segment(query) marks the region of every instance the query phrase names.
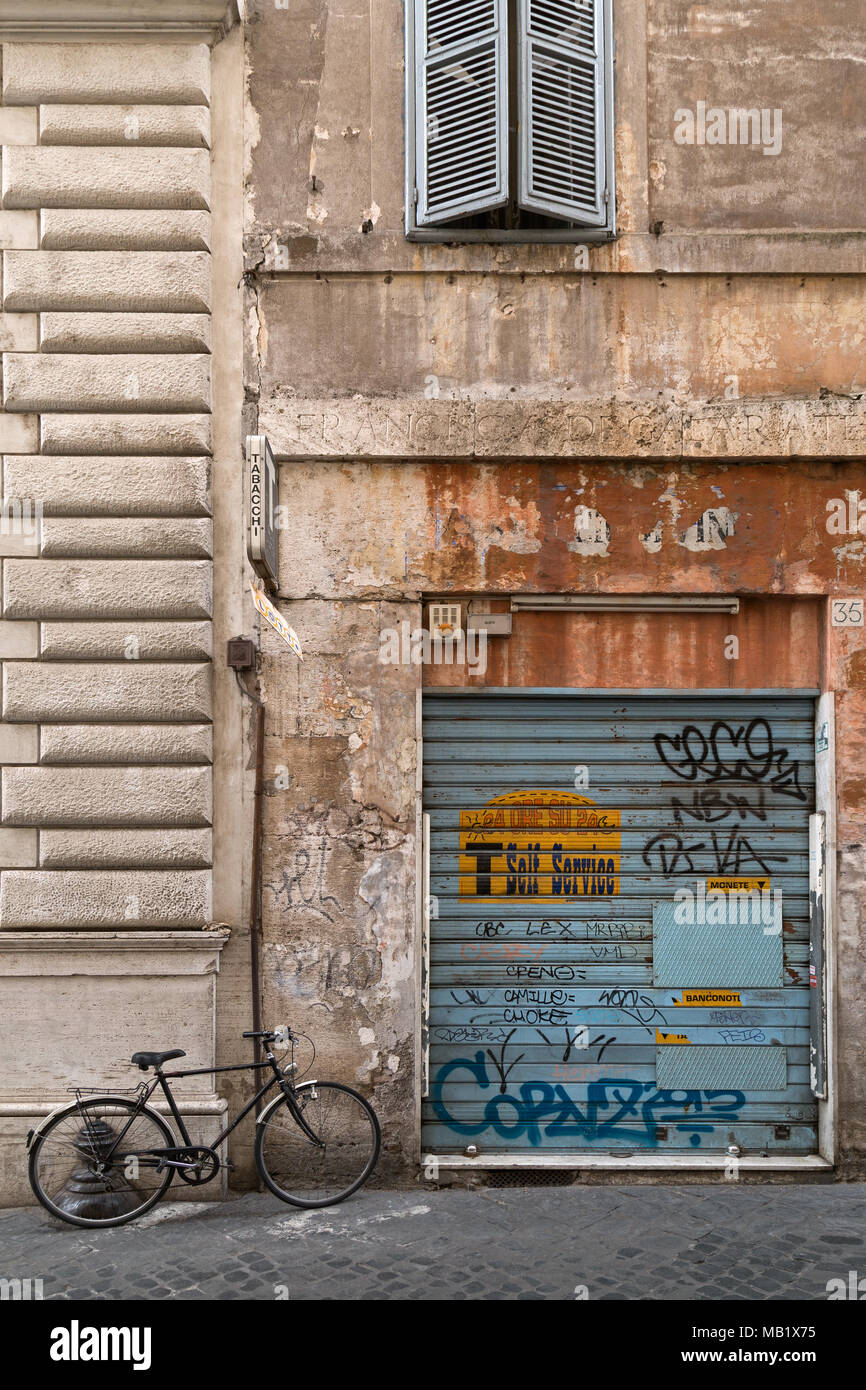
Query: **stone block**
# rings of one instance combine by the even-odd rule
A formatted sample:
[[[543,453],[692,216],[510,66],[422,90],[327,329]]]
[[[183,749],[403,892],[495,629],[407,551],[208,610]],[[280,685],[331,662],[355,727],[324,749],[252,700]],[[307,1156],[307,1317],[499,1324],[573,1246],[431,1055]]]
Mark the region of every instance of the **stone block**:
[[[38,316],[34,314],[0,313],[0,352],[37,352],[39,345],[39,323]]]
[[[2,769],[2,821],[3,825],[47,826],[207,826],[211,820],[211,772],[210,768],[165,766],[83,767],[27,766]]]
[[[154,927],[187,929],[206,924],[211,914],[211,873],[207,870],[168,871],[152,870],[33,870],[9,870],[0,875],[0,916],[4,929],[121,927],[127,929]]]
[[[49,353],[209,353],[211,346],[211,319],[207,314],[166,314],[78,313],[51,312],[42,314],[38,322],[40,350]],[[3,343],[4,319],[37,323],[36,316],[6,315],[0,318],[0,344],[6,349],[32,350],[29,340],[25,343]]]
[[[37,453],[40,446],[40,434],[39,417],[34,414],[6,413],[0,411],[0,453]]]
[[[0,522],[0,557],[20,558],[25,557],[38,557],[41,552],[41,523],[36,517],[20,525],[10,518]]]
[[[83,623],[67,622],[45,622],[41,624],[41,655],[44,660],[80,660],[95,661],[142,660],[209,660],[212,656],[212,625],[208,622],[136,622],[116,623],[95,621]]]
[[[43,765],[108,764],[209,764],[212,760],[212,729],[210,725],[175,724],[121,725],[47,725],[42,728],[40,761]]]
[[[34,621],[12,621],[0,620],[0,659],[33,658],[39,656],[39,623]]]
[[[37,106],[21,107],[0,107],[0,146],[23,145],[36,145],[39,140],[39,111]]]
[[[44,250],[131,251],[206,251],[210,249],[211,219],[207,212],[179,210],[145,210],[43,209],[39,217],[42,239],[22,243],[28,246],[40,245]],[[37,214],[11,212],[0,214],[0,248],[3,247],[3,218],[31,218]]]
[[[135,252],[101,251],[4,250],[3,281],[4,309],[15,311],[40,311],[59,310],[135,312],[208,312],[210,305],[210,256],[203,252],[139,251]]]
[[[5,209],[33,209],[71,206],[109,208],[209,209],[210,202],[210,158],[207,150],[72,147],[60,145],[10,145],[3,148],[2,169],[2,202]]]
[[[207,355],[69,354],[9,352],[3,356],[4,407],[7,411],[62,412],[71,410],[141,412],[188,412],[207,411],[210,407],[210,359]]]
[[[212,556],[212,522],[208,519],[135,518],[130,519],[46,518],[42,525],[42,555],[48,557],[121,557],[206,558]]]
[[[112,44],[108,43],[4,43],[2,92],[4,105],[51,103],[105,103],[208,104],[210,92],[210,53],[205,44]]]
[[[15,250],[36,249],[39,245],[39,214],[34,211],[0,211],[0,250]]]
[[[7,455],[4,460],[4,496],[9,497],[33,497],[42,501],[44,516],[204,516],[210,512],[211,463],[207,457],[101,456],[94,457]]]
[[[0,868],[23,868],[36,867],[38,863],[38,833],[36,829],[11,827],[0,827]]]
[[[124,868],[147,867],[208,868],[212,861],[212,833],[210,829],[117,829],[100,827],[96,829],[64,828],[44,829],[39,832],[40,862],[42,867],[120,867]],[[0,835],[35,835],[36,831],[0,829]]]
[[[64,722],[91,721],[170,722],[180,720],[208,720],[211,713],[211,669],[209,665],[129,662],[122,664],[105,663],[71,664],[9,661],[4,664],[3,718],[12,721],[49,721]],[[48,816],[47,823],[78,823],[61,820]]]
[[[198,619],[210,617],[212,597],[211,565],[202,561],[88,561],[10,560],[4,564],[4,614],[6,618],[63,619]]]
[[[0,764],[33,764],[39,761],[40,730],[37,724],[9,724],[0,722]]]
[[[40,425],[43,454],[78,454],[93,455],[102,452],[108,455],[137,454],[209,454],[211,450],[211,420],[209,415],[165,414],[130,414],[50,413],[42,415]],[[6,452],[25,452],[21,449],[9,448]]]
[[[69,105],[42,105],[39,109],[39,144],[52,146],[193,147],[208,148],[210,143],[210,112],[206,106],[73,104]],[[36,143],[22,140],[14,143]],[[3,128],[0,115],[0,133]]]

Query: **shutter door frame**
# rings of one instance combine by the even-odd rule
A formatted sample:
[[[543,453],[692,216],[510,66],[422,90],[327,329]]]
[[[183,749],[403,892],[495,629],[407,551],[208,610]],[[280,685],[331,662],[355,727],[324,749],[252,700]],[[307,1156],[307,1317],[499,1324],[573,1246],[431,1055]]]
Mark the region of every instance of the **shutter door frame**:
[[[652,700],[681,701],[685,709],[671,711],[666,717],[666,722],[674,723],[685,718],[696,717],[691,706],[697,703],[705,707],[700,713],[699,719],[711,721],[717,717],[711,708],[705,708],[712,702],[724,701],[738,703],[772,702],[783,708],[775,710],[778,718],[796,720],[798,725],[803,725],[796,734],[797,756],[800,761],[804,787],[808,787],[809,799],[790,798],[790,805],[793,810],[803,812],[805,830],[790,816],[791,828],[786,832],[798,842],[787,847],[797,865],[777,870],[778,877],[796,875],[797,883],[785,895],[797,900],[805,894],[808,899],[808,849],[798,847],[799,839],[808,840],[808,816],[817,795],[817,766],[811,730],[814,722],[815,704],[819,692],[813,689],[781,690],[746,690],[742,689],[716,690],[604,690],[546,689],[517,687],[508,689],[476,688],[471,690],[455,687],[424,690],[423,695],[423,725],[425,733],[423,747],[423,805],[425,813],[431,811],[435,823],[437,804],[435,796],[431,799],[430,789],[450,784],[447,776],[445,783],[438,782],[436,769],[437,755],[431,748],[431,737],[428,731],[430,720],[443,721],[447,716],[437,713],[437,707],[441,710],[443,701],[466,701],[471,711],[471,703],[505,697],[512,701],[537,700],[539,711],[548,700],[574,701],[575,713],[579,718],[581,704],[584,718],[590,713],[614,722],[614,712],[604,715],[598,702],[627,701],[630,707],[625,713],[616,712],[616,722],[648,723],[658,711],[651,708]],[[423,1152],[434,1154],[447,1166],[464,1166],[465,1159],[460,1155],[467,1143],[478,1144],[480,1155],[472,1161],[476,1167],[516,1167],[539,1166],[570,1167],[592,1166],[679,1167],[716,1165],[725,1162],[728,1123],[716,1116],[715,1125],[719,1136],[718,1145],[713,1141],[690,1152],[674,1135],[674,1147],[635,1145],[637,1155],[624,1152],[618,1157],[616,1148],[600,1143],[578,1142],[569,1147],[561,1142],[554,1147],[542,1145],[534,1150],[527,1144],[512,1147],[497,1140],[492,1130],[483,1128],[478,1131],[478,1137],[465,1138],[469,1128],[456,1131],[445,1147],[431,1130],[430,1104],[425,1105],[422,1135]],[[734,1128],[746,1126],[747,1157],[744,1161],[748,1167],[828,1167],[827,1159],[819,1157],[818,1120],[812,1116],[812,1110],[819,1107],[809,1106],[805,1099],[799,1099],[799,1093],[806,1084],[800,1076],[804,1064],[798,1053],[795,1065],[796,1079],[788,1084],[797,1087],[797,1099],[774,1100],[772,1095],[756,1096],[754,1102],[746,1102],[759,1107],[751,1118],[746,1114],[736,1122]],[[533,782],[534,764],[541,764],[545,761],[532,752],[520,763],[529,779],[521,776],[509,782],[509,772],[514,768],[514,758],[509,769],[506,759],[489,780],[490,796],[500,796],[517,785],[530,785],[560,790],[564,784],[561,775],[548,782],[543,779]],[[786,1029],[799,1029],[795,1042],[792,1034],[788,1044],[804,1051],[804,1044],[798,1034],[808,1027],[808,984],[800,991],[798,983],[784,987],[799,991],[789,1000],[776,999],[775,1005],[785,1011],[785,1023],[779,1015],[780,1035],[783,1046],[787,1038]],[[449,819],[443,820],[441,810],[438,847],[435,825],[431,844],[434,877],[431,891],[437,892],[436,875],[441,879],[444,874],[452,878],[457,873],[456,860],[452,868],[450,861],[456,851],[454,830]],[[622,794],[622,865],[621,874],[625,891],[627,873],[635,873],[635,869],[626,867],[626,854],[636,855],[634,845],[627,849],[627,835],[639,829],[639,816],[630,825],[626,812],[630,804],[628,796]],[[628,789],[629,778],[627,774],[622,782],[615,781],[618,773],[615,769],[613,781],[609,776],[601,795],[593,795],[592,787],[585,794],[597,802],[600,810],[611,809],[614,791],[621,787],[624,793]],[[789,811],[787,799],[774,792],[768,811],[767,833],[776,837],[787,822],[784,817],[774,826],[773,813]],[[808,951],[808,915],[798,906],[790,913],[797,921],[796,947]],[[430,982],[433,991],[431,1024],[434,1053],[436,1049],[437,964],[435,947],[436,929],[434,924],[434,946]],[[757,1136],[764,1131],[769,1132],[768,1157],[760,1157],[754,1146]],[[458,1050],[470,1057],[477,1051],[484,1056],[485,1041],[467,1042]],[[640,789],[652,785],[653,779],[659,785],[658,768],[646,783],[632,776],[631,782],[640,796]],[[495,917],[500,911],[501,901],[478,909],[478,915]],[[588,979],[584,989],[611,988],[611,981]],[[797,1107],[804,1108],[802,1133],[797,1132],[797,1118],[783,1119],[786,1110],[794,1117],[798,1114]],[[783,1130],[788,1124],[794,1137],[791,1143],[786,1145],[784,1134],[771,1134],[776,1125]],[[532,916],[556,915],[557,908],[540,904]],[[453,806],[467,804],[464,798],[459,800],[448,795],[449,815],[453,818]],[[484,1093],[485,1098],[499,1089],[497,1073]],[[704,875],[704,866],[698,866],[690,878],[679,880],[684,884]],[[727,712],[731,719],[745,717],[746,711],[738,713],[731,703]],[[804,955],[803,965],[798,965],[798,972],[808,977],[808,956]],[[697,1023],[698,1032],[693,1041],[699,1044],[708,1040]],[[466,1112],[463,1116],[467,1124],[480,1118],[473,1113]],[[793,709],[792,702],[809,702],[806,709]],[[616,749],[616,742],[612,737],[604,742],[607,749]],[[448,920],[448,907],[443,903],[444,911],[440,911],[439,920]],[[678,882],[674,878],[664,890],[672,893]],[[596,701],[596,709],[588,712],[584,702]],[[494,988],[489,977],[478,988]],[[436,1074],[437,1062],[434,1054],[431,1070]],[[637,874],[634,884],[628,886],[633,895],[637,886]],[[480,760],[469,757],[469,769]],[[626,752],[626,768],[634,764]],[[677,1127],[672,1118],[668,1125],[671,1132]],[[501,741],[502,730],[497,730],[495,737],[497,742]],[[561,763],[561,758],[555,754],[549,761]],[[437,731],[441,752],[442,729]],[[687,791],[690,785],[688,781],[683,781],[682,788]],[[570,720],[570,710],[559,716]],[[489,718],[498,720],[503,716],[493,713]],[[491,1044],[491,1052],[498,1052],[498,1045]],[[444,894],[451,890],[439,886],[438,890]],[[788,1018],[788,1012],[796,1011],[796,1018]],[[654,884],[649,891],[653,895],[658,892]],[[458,1080],[464,1084],[468,1077],[464,1074]],[[805,1004],[799,998],[799,992],[806,996]],[[806,1152],[801,1138],[809,1142]],[[780,1119],[773,1119],[775,1106]],[[765,1008],[773,1007],[770,1001],[765,1001]],[[687,1020],[688,1010],[683,1010],[683,1019]],[[761,1001],[753,1002],[753,1008],[760,1006]],[[469,804],[474,808],[476,802],[470,798]],[[640,986],[648,992],[651,985]],[[436,867],[437,848],[440,862]],[[508,1091],[519,1088],[516,1083]],[[800,961],[797,953],[791,958]],[[514,717],[518,719],[524,717],[518,713]],[[444,1052],[440,1045],[440,1060]],[[447,986],[456,990],[459,985]],[[467,987],[471,987],[471,981],[467,979]],[[440,802],[445,803],[445,798],[439,797]],[[742,993],[749,994],[746,986]],[[521,741],[518,733],[516,741]]]

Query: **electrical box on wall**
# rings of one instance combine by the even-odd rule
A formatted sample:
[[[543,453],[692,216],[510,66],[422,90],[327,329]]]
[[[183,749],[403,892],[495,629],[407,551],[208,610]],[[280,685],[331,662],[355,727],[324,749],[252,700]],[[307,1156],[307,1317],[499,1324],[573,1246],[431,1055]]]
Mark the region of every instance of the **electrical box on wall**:
[[[228,640],[226,650],[227,666],[237,671],[247,671],[255,668],[256,660],[256,648],[252,639],[241,637]]]
[[[467,632],[485,632],[489,636],[512,636],[512,613],[488,613],[474,614],[470,612],[467,618]]]
[[[462,633],[462,606],[458,603],[431,602],[429,606],[429,630],[432,638],[441,640],[454,639]]]

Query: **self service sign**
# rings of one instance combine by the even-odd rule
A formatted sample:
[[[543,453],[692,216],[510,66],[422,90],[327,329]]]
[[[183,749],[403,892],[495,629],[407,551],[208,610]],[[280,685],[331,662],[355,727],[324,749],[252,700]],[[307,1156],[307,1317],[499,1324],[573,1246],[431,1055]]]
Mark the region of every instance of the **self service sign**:
[[[522,898],[553,902],[576,898],[610,897],[620,894],[620,811],[598,808],[591,800],[569,793],[534,790],[498,796],[481,808],[460,811],[459,896],[487,901]]]

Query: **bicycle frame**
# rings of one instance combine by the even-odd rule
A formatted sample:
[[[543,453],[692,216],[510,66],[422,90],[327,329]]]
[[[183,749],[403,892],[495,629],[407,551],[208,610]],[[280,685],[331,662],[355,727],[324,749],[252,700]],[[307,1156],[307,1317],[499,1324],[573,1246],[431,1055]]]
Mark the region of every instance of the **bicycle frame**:
[[[322,1147],[322,1141],[305,1121],[297,1104],[295,1088],[279,1068],[273,1054],[268,1051],[265,1062],[260,1062],[172,1072],[167,1074],[158,1069],[152,1080],[147,1083],[131,1116],[105,1157],[109,1160],[136,1119],[157,1089],[161,1088],[186,1148],[191,1149],[204,1147],[216,1150],[275,1084],[280,1086],[295,1121],[314,1143]],[[215,1075],[229,1072],[262,1070],[271,1067],[273,1074],[221,1134],[208,1147],[193,1144],[168,1083],[172,1080],[201,1075]],[[176,1153],[179,1149],[148,1150],[152,1155]]]

